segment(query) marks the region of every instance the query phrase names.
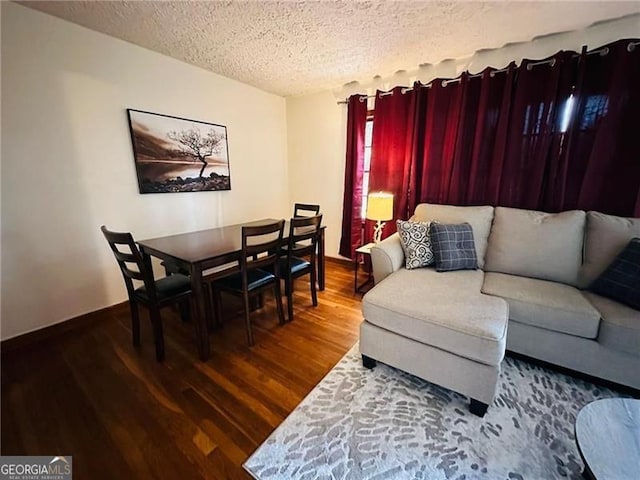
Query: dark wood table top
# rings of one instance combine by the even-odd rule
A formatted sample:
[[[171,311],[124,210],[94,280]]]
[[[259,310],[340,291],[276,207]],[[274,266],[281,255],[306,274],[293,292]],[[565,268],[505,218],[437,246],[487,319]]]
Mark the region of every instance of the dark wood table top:
[[[185,233],[142,240],[136,242],[148,252],[153,253],[161,253],[191,264],[208,261],[213,258],[221,257],[241,251],[242,238],[241,233],[242,226],[258,226],[274,222],[278,220],[269,218],[244,223]],[[288,238],[290,222],[286,221],[283,238]]]
[[[212,258],[226,255],[241,250],[241,230],[243,226],[255,226],[270,223],[278,220],[272,219],[263,219],[261,220],[209,229],[137,241],[139,245],[150,251],[161,252],[189,263],[201,262]]]

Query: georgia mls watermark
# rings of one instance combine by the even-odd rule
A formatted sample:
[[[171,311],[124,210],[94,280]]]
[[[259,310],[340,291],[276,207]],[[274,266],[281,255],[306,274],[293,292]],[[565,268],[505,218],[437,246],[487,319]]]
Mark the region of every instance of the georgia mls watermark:
[[[0,456],[0,480],[72,480],[72,456]]]

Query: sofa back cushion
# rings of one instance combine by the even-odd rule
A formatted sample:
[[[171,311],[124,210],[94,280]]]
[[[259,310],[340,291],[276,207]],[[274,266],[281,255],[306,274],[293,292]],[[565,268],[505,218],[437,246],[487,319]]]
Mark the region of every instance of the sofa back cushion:
[[[625,247],[632,238],[640,236],[640,218],[626,218],[590,211],[587,215],[584,260],[580,273],[579,284],[580,288],[587,288],[599,275],[603,273],[616,257]]]
[[[465,207],[424,203],[417,205],[415,212],[411,220],[421,222],[434,221],[446,224],[454,224],[469,223],[472,227],[477,257],[478,267],[482,269],[484,266],[488,239],[494,212],[494,207],[490,206],[479,206]]]
[[[560,282],[571,285],[577,285],[582,259],[582,250],[586,215],[584,211],[575,210],[552,214],[542,212],[502,207],[496,207],[493,224],[489,238],[485,270]]]

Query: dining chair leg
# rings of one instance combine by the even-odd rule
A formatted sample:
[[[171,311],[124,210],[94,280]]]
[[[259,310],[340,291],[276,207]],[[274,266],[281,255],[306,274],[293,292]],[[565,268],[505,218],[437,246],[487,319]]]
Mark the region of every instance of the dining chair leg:
[[[150,314],[154,335],[154,340],[156,352],[156,357],[157,361],[163,361],[165,356],[165,352],[162,323],[160,314],[159,309],[155,308],[150,308]]]
[[[215,322],[218,327],[223,327],[222,305],[221,292],[212,286],[211,291],[212,296],[213,300],[213,308],[214,312]]]
[[[250,347],[254,345],[254,341],[250,318],[250,313],[249,296],[246,290],[243,295],[245,320],[247,337],[248,344]]]
[[[287,304],[288,316],[287,321],[292,321],[294,316],[293,311],[293,297],[292,286],[293,280],[291,276],[287,275],[285,278],[285,294],[287,298]]]
[[[179,302],[179,309],[181,320],[184,322],[189,322],[191,318],[190,311],[189,299],[187,299]]]
[[[132,334],[133,344],[136,348],[140,346],[140,326],[138,306],[136,302],[132,300],[129,301],[131,314]]]
[[[310,287],[312,299],[312,303],[314,307],[318,305],[317,295],[316,284],[316,272],[315,263],[312,263],[311,267],[310,276]]]
[[[282,295],[281,288],[280,279],[277,278],[274,285],[276,305],[279,319],[279,324],[282,325],[285,323],[284,311],[282,301]],[[291,305],[290,301],[287,305]]]

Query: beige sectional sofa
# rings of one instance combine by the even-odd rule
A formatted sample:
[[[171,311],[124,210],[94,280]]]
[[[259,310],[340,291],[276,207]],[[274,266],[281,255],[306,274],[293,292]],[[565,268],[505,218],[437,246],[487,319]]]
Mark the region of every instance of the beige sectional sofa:
[[[363,298],[362,306],[365,319],[361,326],[360,348],[365,366],[372,368],[378,360],[470,397],[472,412],[482,415],[494,397],[505,349],[640,390],[640,312],[586,290],[633,237],[640,237],[640,219],[621,218],[596,212],[571,211],[555,214],[500,207],[464,207],[422,204],[416,208],[413,220],[446,223],[470,223],[473,229],[479,269],[440,273],[429,267],[410,270],[404,269],[404,253],[397,233],[371,249],[375,286]]]

